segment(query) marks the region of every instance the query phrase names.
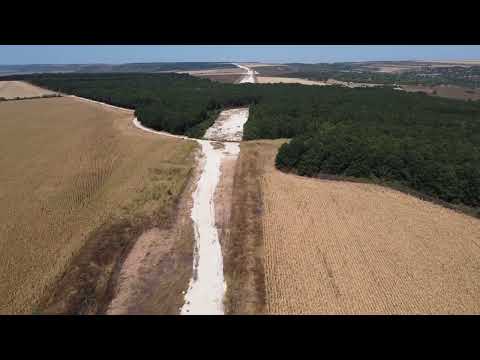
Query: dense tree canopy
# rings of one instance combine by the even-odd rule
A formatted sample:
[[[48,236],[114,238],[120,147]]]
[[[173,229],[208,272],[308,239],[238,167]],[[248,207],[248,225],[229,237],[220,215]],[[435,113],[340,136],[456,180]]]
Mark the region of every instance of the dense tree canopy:
[[[400,92],[386,88],[353,89],[331,86],[320,87],[295,84],[222,84],[179,74],[46,74],[15,76],[52,90],[86,97],[124,107],[134,108],[142,123],[151,128],[198,137],[213,123],[216,115],[222,108],[250,105],[250,116],[244,130],[244,139],[277,138],[293,138],[291,142],[282,146],[276,160],[278,167],[304,175],[332,174],[368,178],[397,183],[449,202],[480,207],[480,102],[463,101],[432,97],[422,94]]]
[[[321,115],[315,115],[317,122],[289,143],[282,146],[276,159],[278,167],[295,171],[302,175],[315,176],[323,173],[374,179],[397,183],[449,202],[460,203],[475,207],[480,207],[480,103],[456,101],[430,97],[426,95],[399,93],[385,89],[358,89],[352,90],[336,103],[322,101],[323,106],[327,106]]]

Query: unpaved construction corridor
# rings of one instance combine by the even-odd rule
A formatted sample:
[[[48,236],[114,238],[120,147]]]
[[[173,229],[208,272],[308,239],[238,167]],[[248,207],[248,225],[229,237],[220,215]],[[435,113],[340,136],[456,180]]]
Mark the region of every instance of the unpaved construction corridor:
[[[194,224],[195,236],[194,273],[185,297],[185,303],[181,310],[181,314],[224,314],[223,300],[226,289],[223,273],[223,261],[219,235],[215,219],[215,203],[214,198],[220,178],[224,181],[226,175],[221,173],[222,163],[236,161],[240,150],[238,141],[242,140],[243,126],[248,118],[248,109],[230,109],[222,112],[213,126],[204,134],[210,140],[198,140],[202,148],[202,158],[200,159],[201,173],[196,189],[193,195],[193,205],[191,216]],[[227,175],[233,177],[233,172]],[[226,140],[230,142],[220,142]]]

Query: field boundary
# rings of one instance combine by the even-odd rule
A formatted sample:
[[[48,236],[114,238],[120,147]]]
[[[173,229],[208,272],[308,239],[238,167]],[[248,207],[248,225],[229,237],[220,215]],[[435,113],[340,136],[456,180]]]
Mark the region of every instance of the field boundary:
[[[51,288],[46,290],[45,295],[40,301],[35,312],[42,314],[93,314],[100,315],[105,313],[116,293],[120,272],[127,257],[141,234],[153,228],[167,231],[173,228],[179,213],[180,202],[186,197],[185,193],[191,186],[193,167],[188,173],[184,184],[169,214],[166,218],[161,216],[158,210],[149,215],[136,215],[132,219],[120,218],[115,219],[110,223],[108,219],[94,231],[76,255],[72,257],[64,272],[52,283]]]
[[[45,99],[62,97],[65,95],[55,94],[53,95],[48,95],[29,97],[24,97],[8,98],[0,97],[0,102],[17,101],[27,100],[40,99]]]
[[[241,314],[264,314],[266,310],[266,295],[264,261],[264,244],[261,217],[264,211],[260,180],[264,170],[258,160],[258,149],[248,149],[256,144],[248,142],[242,142],[242,146],[248,146],[246,150],[241,150],[235,169],[232,198],[231,223],[231,231],[227,242],[223,244],[225,279],[227,283],[227,289],[224,300],[226,314],[234,315]]]
[[[478,220],[394,190],[361,183],[366,181],[324,181],[319,178],[287,174],[274,167],[274,152],[266,149],[262,152],[268,161],[262,189],[265,197],[264,232],[266,252],[267,311],[271,314],[431,314],[478,313],[478,240],[476,236],[480,225]],[[338,177],[327,177],[331,180],[338,180]]]
[[[285,174],[307,179],[320,180],[337,181],[357,183],[377,185],[389,189],[395,190],[414,197],[423,201],[426,201],[475,218],[480,219],[480,208],[478,209],[462,205],[458,205],[447,202],[440,199],[420,192],[400,184],[393,182],[379,179],[377,180],[372,179],[351,177],[331,174],[321,173],[316,176],[303,176],[298,174],[293,170],[289,171],[275,166],[275,169]]]

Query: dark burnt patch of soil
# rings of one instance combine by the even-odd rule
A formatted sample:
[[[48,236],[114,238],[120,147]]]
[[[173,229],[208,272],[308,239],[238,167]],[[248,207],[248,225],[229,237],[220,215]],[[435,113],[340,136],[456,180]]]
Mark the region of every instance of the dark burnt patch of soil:
[[[232,205],[230,220],[231,225],[229,236],[222,244],[224,259],[224,272],[227,285],[227,290],[224,301],[226,314],[260,314],[265,312],[265,293],[263,251],[263,235],[261,222],[262,204],[260,181],[262,166],[258,161],[259,157],[258,150],[254,144],[242,143],[239,157],[236,164],[233,184]]]

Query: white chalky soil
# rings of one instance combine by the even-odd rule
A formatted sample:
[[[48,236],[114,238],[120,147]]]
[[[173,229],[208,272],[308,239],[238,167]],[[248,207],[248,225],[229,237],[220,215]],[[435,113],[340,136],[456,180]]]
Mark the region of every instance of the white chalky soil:
[[[223,111],[217,120],[205,133],[204,138],[208,140],[227,141],[231,141],[238,142],[242,140],[244,123],[248,120],[249,108],[241,108],[239,109],[232,109]]]
[[[255,83],[255,78],[254,76],[257,72],[245,66],[238,64],[233,64],[236,65],[238,67],[247,71],[247,73],[242,79],[239,83]]]
[[[191,215],[194,225],[195,238],[194,271],[188,290],[185,296],[185,302],[181,309],[181,314],[224,314],[223,299],[226,289],[223,273],[223,259],[218,234],[218,230],[215,225],[215,213],[214,194],[220,178],[222,161],[226,159],[236,159],[240,151],[239,141],[241,141],[243,134],[243,126],[248,119],[249,112],[247,108],[224,110],[213,126],[207,130],[209,140],[195,140],[201,145],[203,156],[200,162],[201,172],[196,189],[193,194],[193,205]],[[169,136],[185,139],[189,138],[147,128],[140,123],[137,118],[133,116],[133,125],[140,130],[158,135]],[[134,110],[122,108],[96,101],[71,95],[77,99],[128,112],[133,114]]]
[[[215,209],[214,196],[221,174],[220,168],[223,160],[239,157],[240,145],[236,142],[227,142],[215,145],[215,141],[240,141],[243,133],[243,126],[248,118],[248,109],[232,109],[221,113],[220,120],[207,130],[206,135],[212,141],[204,140],[198,140],[202,148],[203,157],[201,161],[202,172],[193,196],[193,206],[191,216],[194,224],[195,236],[194,272],[185,298],[185,303],[181,310],[181,314],[224,314],[223,299],[226,289],[223,273],[223,261],[221,248],[218,235],[218,230],[215,225]]]

